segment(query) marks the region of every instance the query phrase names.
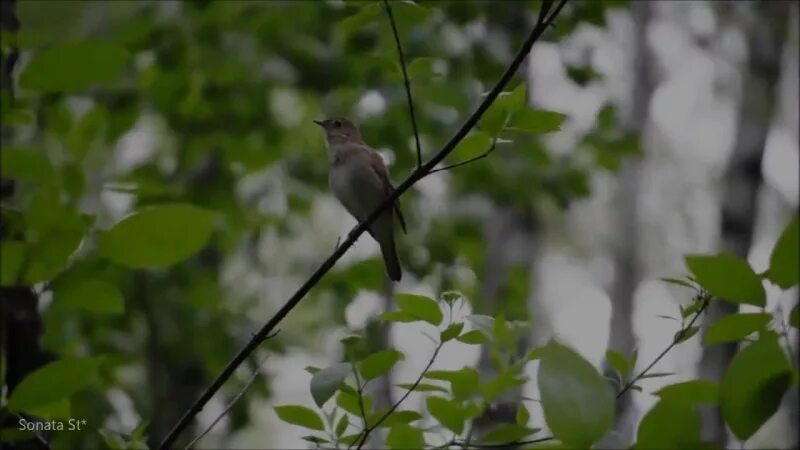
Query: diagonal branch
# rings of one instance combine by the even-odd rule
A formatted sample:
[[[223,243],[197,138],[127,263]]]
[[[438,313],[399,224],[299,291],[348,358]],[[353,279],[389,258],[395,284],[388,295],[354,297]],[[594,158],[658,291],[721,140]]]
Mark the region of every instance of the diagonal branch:
[[[492,141],[490,147],[483,153],[479,155],[461,162],[452,164],[435,169],[430,172],[429,175],[439,172],[453,169],[458,167],[463,166],[487,157],[496,149],[497,139],[496,136]]]
[[[391,7],[388,0],[382,0],[391,25],[392,30],[404,81],[404,85],[409,109],[410,118],[415,139],[417,160],[417,168],[420,168],[422,164],[422,157],[421,148],[414,107],[409,79],[408,77],[404,54],[401,44],[398,31]]]
[[[349,234],[347,239],[337,248],[233,358],[212,383],[186,412],[162,441],[158,449],[165,450],[171,448],[174,442],[206,404],[244,361],[323,277],[378,217],[385,210],[392,207],[398,198],[433,170],[435,166],[447,157],[477,123],[507,85],[525,59],[532,47],[547,29],[568,0],[560,0],[551,14],[547,15],[553,4],[553,0],[544,0],[537,23],[512,61],[497,83],[472,114],[445,146],[427,162],[412,172],[378,207]]]

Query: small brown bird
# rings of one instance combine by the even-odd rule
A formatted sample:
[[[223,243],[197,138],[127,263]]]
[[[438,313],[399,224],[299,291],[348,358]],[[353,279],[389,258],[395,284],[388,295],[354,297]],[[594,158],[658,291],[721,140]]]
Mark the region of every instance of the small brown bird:
[[[358,221],[362,221],[395,190],[390,181],[389,174],[380,155],[365,143],[357,126],[352,122],[344,118],[331,118],[323,120],[313,120],[325,130],[330,167],[329,183],[333,193],[351,215]],[[368,229],[372,237],[379,243],[389,278],[393,281],[400,281],[402,272],[396,250],[394,236],[394,217],[395,213],[404,233],[407,225],[396,201],[393,208],[386,209]]]

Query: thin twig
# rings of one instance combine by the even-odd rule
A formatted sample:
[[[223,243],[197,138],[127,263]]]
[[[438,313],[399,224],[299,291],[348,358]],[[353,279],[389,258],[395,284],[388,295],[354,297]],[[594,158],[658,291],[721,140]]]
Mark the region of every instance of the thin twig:
[[[357,388],[358,404],[362,420],[363,426],[364,431],[368,430],[368,426],[366,414],[364,406],[363,397],[363,389],[364,387],[361,383],[360,378],[354,364],[352,366],[353,372],[356,380]],[[347,447],[350,449],[355,441],[354,441]],[[365,433],[365,439],[367,434]]]
[[[417,164],[417,168],[422,167],[422,155],[420,142],[410,84],[407,72],[404,54],[401,44],[395,20],[388,0],[383,0],[384,7],[391,25],[403,77],[406,96],[416,146]]]
[[[317,269],[264,325],[252,339],[242,347],[210,385],[188,409],[164,438],[159,446],[160,450],[170,449],[174,442],[213,396],[225,383],[235,371],[272,331],[297,305],[305,296],[327,273],[342,256],[380,215],[386,210],[394,206],[398,198],[431,172],[436,166],[448,156],[478,122],[508,84],[523,62],[533,46],[544,33],[568,0],[560,0],[551,15],[547,15],[553,3],[551,0],[545,0],[542,4],[539,20],[506,70],[486,97],[449,141],[427,162],[415,170],[362,221],[347,238]]]
[[[779,321],[780,325],[782,329],[782,333],[785,340],[787,349],[789,352],[791,357],[789,358],[793,366],[797,366],[796,355],[798,354],[793,350],[793,346],[789,334],[789,330],[783,315],[783,310],[782,305],[778,302],[777,308],[776,315]]]
[[[439,168],[433,170],[429,173],[432,174],[438,172],[449,170],[471,163],[487,157],[496,149],[496,144],[497,138],[495,137],[492,142],[489,148],[483,153],[477,156],[461,162],[449,165]]]
[[[243,388],[233,397],[221,414],[200,434],[192,440],[189,444],[184,447],[188,450],[202,438],[209,433],[220,420],[229,413],[232,408],[255,381],[260,373],[264,362],[268,359],[269,355],[267,355],[257,364],[253,373],[247,381]]]
[[[357,447],[358,450],[360,450],[366,441],[370,433],[379,427],[406,399],[416,388],[420,383],[432,365],[445,342],[439,342],[427,364],[415,381],[399,400],[392,405],[389,410],[380,417],[372,426],[365,428],[361,439]]]

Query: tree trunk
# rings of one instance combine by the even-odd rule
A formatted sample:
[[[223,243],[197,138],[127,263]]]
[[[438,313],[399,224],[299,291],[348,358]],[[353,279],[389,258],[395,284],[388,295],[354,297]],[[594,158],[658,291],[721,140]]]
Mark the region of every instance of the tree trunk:
[[[724,188],[720,230],[722,248],[746,259],[753,240],[756,217],[756,201],[762,181],[761,163],[776,101],[775,91],[780,75],[782,48],[785,37],[790,4],[786,2],[755,2],[749,4],[745,27],[748,54],[746,66],[744,70],[736,140],[724,177]],[[710,347],[704,350],[701,368],[702,377],[719,381],[738,348],[735,343]],[[719,409],[713,409],[704,416],[704,439],[712,440],[721,447],[725,448],[727,438],[725,425]],[[713,302],[708,312],[707,323],[715,322],[725,315],[737,312],[738,306],[724,302]]]

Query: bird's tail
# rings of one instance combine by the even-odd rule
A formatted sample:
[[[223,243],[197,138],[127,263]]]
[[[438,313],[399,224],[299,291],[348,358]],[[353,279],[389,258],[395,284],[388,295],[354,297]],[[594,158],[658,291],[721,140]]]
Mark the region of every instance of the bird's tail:
[[[402,272],[398,256],[396,250],[393,236],[390,235],[389,238],[385,239],[380,245],[382,254],[385,264],[387,273],[390,279],[396,282],[401,280]]]

